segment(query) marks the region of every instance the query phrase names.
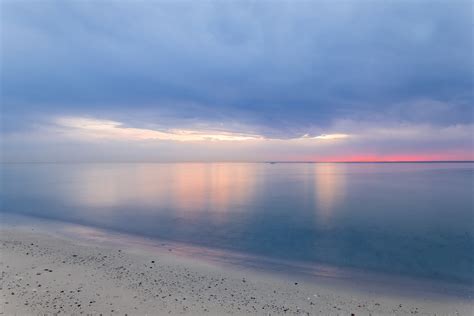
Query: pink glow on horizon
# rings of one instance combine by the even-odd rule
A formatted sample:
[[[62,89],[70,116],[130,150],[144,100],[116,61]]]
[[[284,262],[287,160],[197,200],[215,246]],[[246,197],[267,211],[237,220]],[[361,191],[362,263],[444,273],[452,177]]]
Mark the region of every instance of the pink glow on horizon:
[[[326,157],[323,156],[301,157],[301,159],[296,159],[294,160],[305,161],[330,162],[407,162],[430,161],[474,161],[474,152],[461,153],[457,152],[458,153],[432,153],[410,154],[363,154],[341,155]]]

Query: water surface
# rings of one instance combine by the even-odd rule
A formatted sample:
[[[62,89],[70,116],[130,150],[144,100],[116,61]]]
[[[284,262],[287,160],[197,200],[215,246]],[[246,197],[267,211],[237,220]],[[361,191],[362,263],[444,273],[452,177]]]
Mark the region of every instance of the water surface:
[[[472,284],[474,280],[474,252],[473,163],[330,164],[296,163],[238,163],[114,164],[2,164],[1,212],[27,215],[75,223],[154,238],[290,261],[376,271],[396,275],[413,276]]]

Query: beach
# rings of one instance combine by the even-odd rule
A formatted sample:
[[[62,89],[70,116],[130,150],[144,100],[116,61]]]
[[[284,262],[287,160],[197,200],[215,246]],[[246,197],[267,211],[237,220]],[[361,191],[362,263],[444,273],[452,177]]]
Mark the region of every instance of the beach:
[[[439,1],[320,0],[220,1],[0,0],[0,315],[62,315],[339,315],[343,316],[414,315],[474,315],[474,185],[473,0]]]
[[[199,315],[354,315],[472,315],[474,304],[472,299],[445,295],[426,295],[396,294],[379,290],[372,292],[339,283],[335,285],[268,273],[238,269],[217,265],[201,260],[175,255],[170,247],[166,252],[124,245],[120,246],[91,241],[76,240],[41,229],[33,225],[9,226],[3,225],[0,236],[1,294],[1,314],[6,315],[70,314],[101,315],[174,315],[178,314]]]

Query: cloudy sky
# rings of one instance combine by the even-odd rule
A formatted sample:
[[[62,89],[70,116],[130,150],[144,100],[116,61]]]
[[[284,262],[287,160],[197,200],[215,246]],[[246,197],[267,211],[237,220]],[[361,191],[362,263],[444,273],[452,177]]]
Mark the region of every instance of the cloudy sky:
[[[473,55],[473,9],[471,1],[251,1],[101,1],[1,0],[1,135],[3,159],[7,161],[266,161],[474,160],[473,137],[474,130]]]

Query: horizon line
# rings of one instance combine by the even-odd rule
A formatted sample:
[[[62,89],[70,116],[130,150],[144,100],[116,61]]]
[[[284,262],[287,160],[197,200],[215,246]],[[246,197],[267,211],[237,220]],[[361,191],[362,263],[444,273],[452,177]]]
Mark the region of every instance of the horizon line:
[[[169,163],[265,163],[269,164],[298,163],[365,163],[474,163],[474,160],[398,160],[381,160],[367,161],[363,160],[357,161],[309,161],[305,160],[299,161],[290,161],[267,160],[263,161],[26,161],[22,162],[6,161],[0,161],[0,164],[108,164],[106,163],[115,164],[122,164],[145,163],[155,164],[164,163],[162,164]]]

